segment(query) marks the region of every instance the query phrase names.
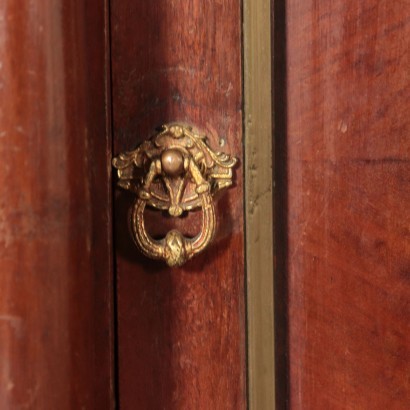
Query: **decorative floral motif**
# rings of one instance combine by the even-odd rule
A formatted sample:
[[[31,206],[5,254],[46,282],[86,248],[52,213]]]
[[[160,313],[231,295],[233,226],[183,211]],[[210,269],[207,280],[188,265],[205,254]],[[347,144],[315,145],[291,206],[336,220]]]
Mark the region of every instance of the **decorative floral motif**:
[[[209,147],[206,136],[195,133],[191,127],[176,123],[163,126],[158,134],[143,143],[133,151],[126,152],[113,159],[113,165],[117,170],[119,186],[137,194],[137,200],[134,206],[132,228],[136,242],[143,253],[152,258],[165,259],[170,266],[179,266],[206,247],[214,235],[215,227],[215,213],[212,197],[216,192],[232,185],[232,169],[238,160],[225,153],[215,152]],[[145,232],[143,212],[146,206],[168,211],[171,216],[178,217],[185,211],[202,208],[203,212],[203,224],[201,233],[195,238],[186,238],[177,231],[171,231],[160,241],[154,240]]]

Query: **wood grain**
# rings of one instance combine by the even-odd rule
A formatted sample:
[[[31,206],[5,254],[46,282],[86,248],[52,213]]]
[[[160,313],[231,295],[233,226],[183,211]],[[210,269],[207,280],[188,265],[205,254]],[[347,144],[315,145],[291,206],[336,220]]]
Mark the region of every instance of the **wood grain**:
[[[2,0],[0,10],[0,170],[0,409],[109,409],[113,407],[111,372],[111,250],[109,165],[110,149],[106,123],[105,38],[105,13],[103,1],[26,1]]]
[[[119,391],[121,409],[134,409],[137,403],[141,408],[160,409],[245,409],[245,339],[242,183],[240,166],[235,171],[236,184],[218,203],[218,228],[215,240],[208,250],[179,269],[166,268],[161,262],[153,262],[140,255],[132,242],[127,225],[132,198],[118,190],[115,205],[118,312]],[[151,135],[155,127],[170,121],[188,122],[208,133],[211,145],[242,157],[241,34],[240,2],[234,0],[204,1],[164,1],[142,2],[113,0],[111,5],[113,102],[114,118],[114,154],[133,148]],[[198,228],[199,216],[195,214],[180,222],[168,221],[157,212],[146,216],[151,234],[165,233],[169,227],[178,225],[184,232],[193,234]]]
[[[333,1],[315,0],[305,1],[287,0],[286,8],[287,59],[286,63],[287,137],[286,145],[287,213],[288,245],[286,256],[286,266],[288,271],[289,325],[290,409],[407,409],[410,402],[410,281],[410,184],[410,78],[409,73],[410,3],[406,1]]]

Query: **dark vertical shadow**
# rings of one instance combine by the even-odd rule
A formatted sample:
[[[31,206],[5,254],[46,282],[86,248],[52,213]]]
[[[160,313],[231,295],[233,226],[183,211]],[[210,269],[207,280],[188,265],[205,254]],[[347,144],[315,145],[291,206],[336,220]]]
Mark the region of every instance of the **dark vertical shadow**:
[[[60,262],[67,274],[68,332],[70,351],[70,387],[69,402],[70,408],[113,408],[115,399],[113,389],[114,378],[113,337],[114,328],[113,319],[113,285],[110,172],[107,167],[111,158],[111,138],[107,125],[107,102],[106,67],[107,63],[106,22],[105,10],[100,0],[90,0],[86,2],[77,1],[67,2],[61,1],[61,8],[53,5],[56,25],[61,12],[61,46],[58,40],[58,34],[52,32],[53,55],[58,58],[61,52],[61,75],[52,79],[62,92],[58,94],[64,111],[64,121],[52,135],[53,141],[58,141],[61,158],[59,168],[64,170],[66,177],[66,203],[61,208],[60,225],[67,217],[67,262],[60,256]],[[49,107],[50,112],[54,118],[56,107]],[[62,271],[56,271],[57,275],[61,276]],[[54,170],[53,178],[59,174]],[[63,181],[57,181],[63,187]],[[49,238],[51,243],[56,238]],[[50,199],[47,204],[54,202]]]
[[[115,281],[116,385],[117,408],[126,409],[148,406],[152,409],[162,409],[165,403],[172,403],[172,393],[175,387],[172,372],[173,348],[170,342],[174,321],[171,303],[173,296],[173,286],[172,271],[159,261],[151,261],[139,253],[132,239],[129,224],[130,213],[135,196],[116,187],[116,175],[113,179],[113,214]],[[152,134],[156,127],[171,120],[172,116],[169,97],[171,93],[167,72],[169,48],[165,22],[170,20],[167,9],[161,2],[128,2],[122,3],[118,0],[110,0],[111,84],[112,100],[113,155],[132,149]]]
[[[111,298],[112,304],[112,337],[111,335],[113,345],[112,354],[112,393],[114,402],[113,408],[118,410],[120,406],[119,383],[119,358],[118,325],[118,314],[117,275],[115,255],[116,244],[115,207],[115,193],[113,183],[113,175],[112,171],[108,171],[110,178],[110,211],[109,215],[111,219],[110,227],[111,233],[111,258],[112,280]],[[112,95],[113,82],[112,71],[112,56],[111,52],[112,44],[111,17],[111,0],[104,0],[105,54],[105,96],[106,104],[105,108],[106,118],[107,142],[109,153],[107,166],[109,167],[112,160],[114,149],[114,136],[113,123],[114,119]]]
[[[273,24],[273,95],[275,150],[275,165],[274,169],[275,191],[275,254],[276,258],[275,281],[275,330],[276,340],[275,344],[276,364],[276,405],[278,410],[287,409],[289,405],[289,368],[288,311],[287,251],[288,247],[287,228],[288,212],[287,173],[288,169],[287,158],[287,90],[286,27],[286,0],[272,0]]]

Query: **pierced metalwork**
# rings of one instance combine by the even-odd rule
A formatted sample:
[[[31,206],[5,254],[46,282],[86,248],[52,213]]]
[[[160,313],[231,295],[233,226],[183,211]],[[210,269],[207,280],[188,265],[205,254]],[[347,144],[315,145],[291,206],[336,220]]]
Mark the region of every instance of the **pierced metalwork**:
[[[238,160],[225,153],[213,151],[209,146],[206,137],[195,132],[192,127],[179,124],[162,125],[161,131],[132,151],[123,153],[113,159],[113,165],[117,170],[119,186],[136,194],[137,198],[133,207],[131,226],[135,241],[140,250],[147,256],[154,259],[164,259],[169,266],[180,266],[207,247],[214,237],[216,226],[215,208],[212,197],[219,191],[232,185],[232,169]],[[146,206],[166,211],[173,217],[181,216],[183,212],[201,208],[203,214],[201,231],[195,238],[187,238],[176,230],[171,230],[162,240],[155,240],[145,231],[144,212]]]

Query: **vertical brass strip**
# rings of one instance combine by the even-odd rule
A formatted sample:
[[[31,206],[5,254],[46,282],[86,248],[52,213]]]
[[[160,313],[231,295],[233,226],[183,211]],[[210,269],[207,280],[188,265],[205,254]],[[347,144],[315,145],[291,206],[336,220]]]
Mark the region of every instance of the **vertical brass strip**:
[[[244,0],[244,92],[245,104],[244,108],[245,152],[245,204],[246,226],[247,288],[248,342],[248,370],[249,404],[250,410],[270,410],[275,408],[274,331],[273,255],[273,182],[272,165],[273,157],[271,71],[271,23],[270,0]]]

